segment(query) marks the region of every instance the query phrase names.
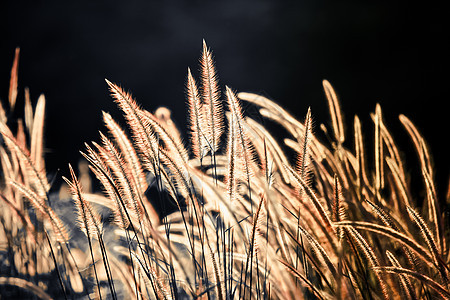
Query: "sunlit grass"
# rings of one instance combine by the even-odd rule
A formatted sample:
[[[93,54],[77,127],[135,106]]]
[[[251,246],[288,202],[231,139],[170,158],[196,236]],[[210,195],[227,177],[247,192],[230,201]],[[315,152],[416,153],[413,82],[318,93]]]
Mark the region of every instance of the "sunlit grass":
[[[102,113],[106,129],[97,142],[87,143],[82,155],[103,189],[91,192],[91,177],[85,171],[78,174],[69,166],[70,178],[65,178],[71,193],[62,185],[60,194],[73,199],[68,200],[51,193],[44,162],[43,150],[45,98],[41,96],[34,110],[28,95],[25,100],[24,120],[10,120],[7,113],[16,108],[18,50],[12,68],[9,101],[0,108],[1,145],[0,230],[0,295],[6,297],[133,299],[173,299],[196,298],[219,299],[367,299],[392,298],[419,299],[450,298],[448,234],[434,182],[434,171],[426,142],[411,121],[404,114],[398,118],[413,142],[421,169],[424,197],[412,193],[406,163],[399,148],[388,129],[379,104],[371,115],[375,136],[363,136],[361,121],[356,115],[352,124],[345,126],[337,95],[326,79],[323,84],[331,118],[331,127],[319,126],[329,137],[327,144],[317,137],[311,125],[314,112],[308,109],[303,120],[297,120],[272,100],[252,93],[238,93],[226,85],[221,93],[211,51],[203,42],[199,80],[188,70],[186,92],[188,106],[189,136],[184,139],[170,118],[170,112],[163,107],[153,114],[143,108],[120,86],[106,80],[113,98],[122,112],[127,125],[125,130],[108,113]],[[242,101],[259,109],[260,115],[281,125],[287,132],[281,146],[267,128],[244,114]],[[295,157],[286,157],[286,146],[296,151]],[[71,215],[60,206],[71,207]]]

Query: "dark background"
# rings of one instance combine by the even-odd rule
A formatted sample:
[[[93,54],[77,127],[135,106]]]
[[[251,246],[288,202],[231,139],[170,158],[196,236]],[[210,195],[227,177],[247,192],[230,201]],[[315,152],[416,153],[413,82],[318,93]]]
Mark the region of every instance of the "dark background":
[[[104,78],[120,84],[134,95],[138,102],[151,112],[163,104],[173,110],[173,117],[182,129],[186,126],[184,86],[188,66],[198,75],[198,59],[204,38],[215,53],[221,86],[228,85],[236,90],[261,93],[279,102],[298,118],[303,118],[309,105],[312,109],[318,133],[320,123],[330,124],[327,106],[321,84],[322,79],[328,79],[337,90],[347,122],[347,133],[351,134],[354,113],[361,117],[367,140],[372,139],[373,131],[369,113],[374,111],[376,102],[381,103],[386,122],[408,160],[408,170],[418,172],[414,149],[397,117],[402,112],[412,119],[427,139],[435,159],[436,173],[441,199],[445,195],[449,177],[448,124],[447,57],[450,53],[444,45],[449,39],[444,8],[428,3],[416,6],[410,2],[386,1],[231,1],[163,1],[159,3],[144,1],[0,1],[0,98],[7,102],[10,71],[15,47],[21,46],[18,106],[23,100],[23,87],[29,86],[34,104],[40,93],[45,93],[47,101],[46,138],[47,171],[55,173],[59,169],[65,175],[68,163],[76,164],[85,141],[98,140],[98,130],[102,129],[101,110],[109,111],[123,123],[118,110],[111,100]]]

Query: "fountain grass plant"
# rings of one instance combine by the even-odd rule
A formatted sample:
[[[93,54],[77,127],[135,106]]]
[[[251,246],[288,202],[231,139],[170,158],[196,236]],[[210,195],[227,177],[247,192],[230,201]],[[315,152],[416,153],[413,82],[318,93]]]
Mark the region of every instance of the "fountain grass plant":
[[[426,142],[409,118],[401,114],[399,119],[413,142],[421,169],[425,194],[413,194],[405,161],[385,123],[380,104],[372,115],[374,137],[363,136],[360,119],[356,116],[346,132],[338,99],[330,83],[324,79],[323,85],[331,116],[331,128],[320,125],[329,137],[328,143],[322,142],[312,131],[312,113],[309,109],[304,120],[299,121],[272,100],[256,94],[236,92],[228,86],[221,92],[211,50],[203,43],[198,81],[188,68],[186,84],[189,126],[189,137],[186,143],[170,118],[170,112],[163,107],[152,113],[139,106],[132,96],[118,85],[106,80],[114,100],[122,112],[127,125],[125,130],[107,113],[102,113],[106,129],[99,141],[88,143],[82,154],[103,190],[91,192],[82,185],[75,171],[69,166],[71,176],[65,180],[70,188],[72,201],[63,203],[73,205],[78,225],[74,230],[74,218],[58,215],[58,204],[65,200],[51,194],[43,156],[43,133],[45,98],[41,96],[34,110],[26,92],[24,119],[13,126],[6,113],[14,109],[17,95],[18,50],[12,67],[8,107],[0,109],[1,146],[0,233],[0,283],[2,296],[25,296],[41,298],[154,299],[393,299],[450,299],[448,227],[444,226],[444,219],[434,182],[434,171]],[[260,115],[281,125],[287,132],[283,146],[271,135],[270,129],[244,114],[242,101],[259,108]],[[295,151],[297,157],[286,157],[286,146]]]

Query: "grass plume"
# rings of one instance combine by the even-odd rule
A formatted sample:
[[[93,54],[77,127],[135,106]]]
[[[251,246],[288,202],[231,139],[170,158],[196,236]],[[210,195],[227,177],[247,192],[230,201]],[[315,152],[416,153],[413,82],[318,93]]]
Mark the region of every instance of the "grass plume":
[[[113,99],[122,113],[126,124],[123,129],[107,112],[102,115],[106,131],[99,134],[99,141],[87,143],[82,155],[89,164],[91,174],[69,167],[70,178],[64,178],[70,193],[62,185],[59,198],[45,168],[44,143],[45,97],[40,95],[34,110],[27,89],[23,108],[24,122],[11,119],[10,111],[18,108],[17,95],[18,49],[13,63],[8,101],[0,105],[0,259],[0,297],[18,297],[30,294],[40,298],[165,299],[385,299],[403,297],[410,299],[450,299],[449,279],[449,230],[445,225],[444,204],[438,196],[430,148],[410,119],[402,115],[398,117],[411,138],[418,155],[425,202],[410,186],[408,166],[398,145],[377,103],[371,116],[373,123],[363,125],[360,117],[354,116],[348,135],[337,93],[329,82],[324,79],[323,86],[331,117],[331,130],[321,123],[323,135],[312,131],[313,113],[308,108],[305,120],[300,121],[272,100],[252,93],[237,93],[226,85],[221,92],[212,53],[203,40],[200,62],[200,76],[197,82],[189,67],[185,87],[189,122],[188,143],[183,141],[183,132],[177,129],[167,108],[146,111],[127,91],[106,79]],[[266,118],[280,125],[287,133],[283,138],[275,137],[268,127],[255,120]],[[84,191],[81,182],[95,176],[102,188]],[[246,116],[243,106],[257,108],[259,115]],[[374,137],[363,136],[366,127],[374,130]],[[286,148],[295,152],[292,158]]]

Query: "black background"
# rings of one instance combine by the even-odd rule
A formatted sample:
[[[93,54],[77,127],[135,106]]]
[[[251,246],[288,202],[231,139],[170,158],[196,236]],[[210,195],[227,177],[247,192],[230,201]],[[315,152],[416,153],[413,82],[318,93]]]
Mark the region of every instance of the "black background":
[[[427,2],[426,6],[404,1],[229,1],[0,1],[0,96],[3,102],[7,101],[10,71],[15,46],[22,47],[19,68],[19,107],[23,100],[23,87],[29,86],[34,103],[41,92],[47,98],[46,141],[47,170],[54,173],[61,168],[60,174],[67,173],[67,163],[77,164],[85,141],[98,140],[98,130],[102,129],[101,110],[108,111],[123,123],[118,110],[111,100],[104,78],[120,84],[134,95],[138,102],[151,112],[163,104],[173,110],[173,118],[183,130],[186,125],[184,85],[188,66],[198,75],[198,62],[203,38],[214,51],[221,85],[228,85],[238,91],[257,92],[276,100],[295,116],[302,119],[309,105],[314,115],[317,133],[321,122],[329,125],[327,106],[321,84],[322,79],[328,79],[338,92],[347,123],[347,133],[351,135],[354,113],[361,117],[367,140],[372,139],[373,131],[369,113],[374,111],[376,102],[381,103],[385,120],[408,161],[408,170],[418,172],[414,149],[398,119],[398,114],[403,113],[412,119],[427,139],[435,159],[436,175],[441,197],[445,195],[449,176],[447,67],[449,49],[444,47],[449,38],[444,8]]]

